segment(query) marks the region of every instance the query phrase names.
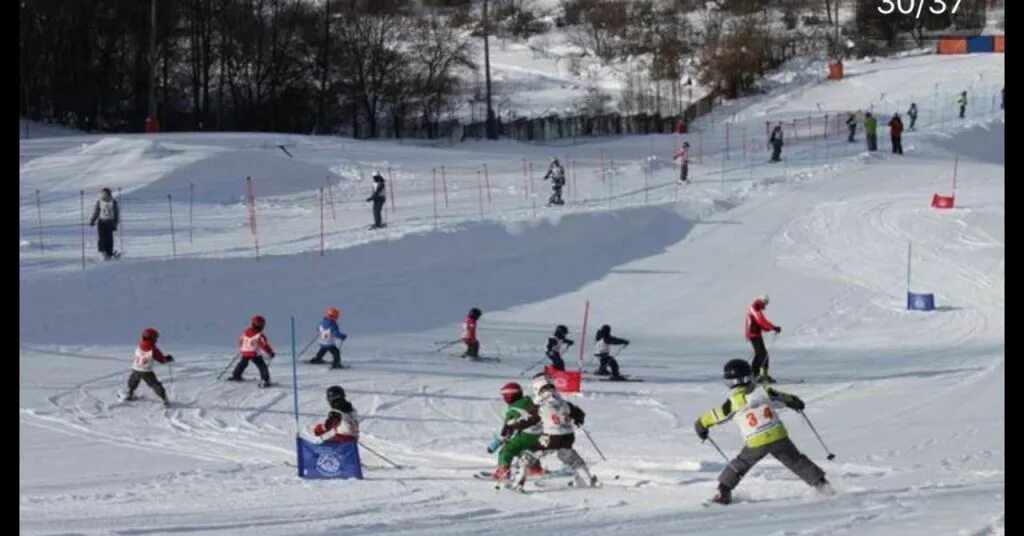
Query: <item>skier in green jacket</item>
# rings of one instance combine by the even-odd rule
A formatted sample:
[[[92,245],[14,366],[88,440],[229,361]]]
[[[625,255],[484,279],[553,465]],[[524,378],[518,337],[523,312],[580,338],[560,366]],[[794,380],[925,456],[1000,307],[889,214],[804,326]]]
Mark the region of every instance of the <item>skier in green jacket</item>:
[[[877,151],[877,119],[869,112],[865,114],[864,124],[868,151]]]
[[[499,465],[493,474],[494,480],[505,480],[509,478],[512,460],[525,450],[540,450],[539,442],[541,433],[540,423],[518,432],[511,430],[510,426],[529,417],[530,413],[534,408],[534,402],[530,397],[524,396],[521,385],[515,382],[511,382],[504,385],[501,390],[503,400],[508,404],[504,417],[500,441],[497,437],[488,449],[489,453],[499,449]],[[534,476],[542,475],[545,470],[537,463],[530,466],[529,473]]]

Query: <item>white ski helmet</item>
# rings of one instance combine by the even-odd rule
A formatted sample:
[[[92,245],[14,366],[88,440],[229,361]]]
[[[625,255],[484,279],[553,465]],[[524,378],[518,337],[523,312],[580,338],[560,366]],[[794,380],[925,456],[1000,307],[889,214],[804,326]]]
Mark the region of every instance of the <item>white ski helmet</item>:
[[[536,399],[540,397],[540,393],[543,388],[547,386],[554,386],[547,374],[536,376],[531,382],[531,389]]]
[[[763,303],[766,307],[769,303],[769,296],[766,294],[764,294],[755,299],[755,301],[759,301]]]
[[[553,384],[549,383],[539,387],[539,389],[536,395],[536,402],[545,402],[557,396],[557,392],[556,388]]]

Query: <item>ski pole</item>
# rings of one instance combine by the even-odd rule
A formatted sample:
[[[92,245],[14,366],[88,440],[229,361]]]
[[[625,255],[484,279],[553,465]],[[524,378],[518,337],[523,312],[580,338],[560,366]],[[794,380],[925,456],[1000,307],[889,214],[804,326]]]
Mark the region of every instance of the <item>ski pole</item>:
[[[231,367],[240,356],[240,352],[235,354],[235,355],[226,367],[218,375],[216,379],[220,380],[223,376]]]
[[[594,441],[589,433],[584,427],[580,426],[580,428],[602,459],[603,461],[607,461],[607,458],[603,454],[597,445]]]
[[[729,463],[729,459],[724,453],[713,439],[709,436],[707,439],[723,458],[726,462],[727,463]]]
[[[173,367],[172,363],[168,363],[168,371],[169,375],[168,382],[168,390],[173,398]]]
[[[319,334],[314,334],[314,335],[311,339],[300,351],[296,356],[296,360],[298,360],[304,353],[315,342],[318,337]]]
[[[435,351],[439,352],[452,346],[462,341],[458,339],[453,341],[440,341],[433,343],[440,346]]]
[[[360,442],[359,445],[389,464],[398,469],[401,469],[402,467],[380,454],[375,451],[363,443]]]
[[[815,435],[827,454],[827,460],[832,460],[836,458],[835,454],[831,452],[825,444],[821,437],[818,433],[813,425],[810,420],[803,411],[798,411],[803,417],[812,431]]]
[[[532,364],[518,374],[521,376],[528,372],[538,365],[539,364],[543,362],[543,361],[548,358],[545,355],[545,357]]]

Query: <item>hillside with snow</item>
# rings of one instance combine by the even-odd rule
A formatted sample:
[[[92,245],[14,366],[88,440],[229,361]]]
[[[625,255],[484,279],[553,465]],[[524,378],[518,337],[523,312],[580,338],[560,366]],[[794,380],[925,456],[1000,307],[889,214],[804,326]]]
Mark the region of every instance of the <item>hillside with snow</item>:
[[[998,102],[1004,75],[1003,55],[922,56],[850,63],[843,82],[820,81],[821,65],[790,65],[763,95],[733,102],[697,122],[689,134],[596,138],[550,145],[476,142],[439,146],[248,132],[34,137],[20,141],[20,529],[23,534],[482,534],[506,529],[573,534],[1005,534],[1004,118]],[[501,385],[530,378],[523,370],[544,357],[544,341],[558,323],[578,342],[567,354],[568,365],[594,369],[593,332],[604,323],[632,342],[618,357],[624,372],[646,381],[616,383],[584,378],[582,394],[568,397],[587,412],[586,426],[607,461],[580,434],[576,446],[603,487],[568,489],[555,479],[526,495],[498,489],[471,474],[496,467],[485,446],[502,423]],[[798,413],[780,412],[796,445],[824,469],[838,493],[820,497],[774,459],[765,459],[739,484],[734,505],[704,509],[726,460],[694,434],[693,420],[726,398],[721,365],[752,354],[742,332],[744,313],[754,296],[770,294],[769,317],[784,329],[768,346],[778,387],[807,401],[807,415],[836,459],[832,460]],[[297,387],[301,435],[326,416],[325,388],[341,384],[363,417],[361,443],[402,466],[397,470],[364,449],[365,481],[307,481],[295,477],[293,387]],[[216,381],[235,353],[237,339],[253,314],[264,314],[278,356],[269,367],[276,386]],[[177,360],[156,370],[174,402],[166,411],[144,384],[137,402],[120,402],[139,332],[149,326],[161,330],[160,346]],[[346,370],[299,363],[293,379],[289,320],[295,317],[300,351],[328,306],[340,307]],[[101,261],[89,218],[100,187],[113,188],[124,218],[114,238],[121,260]],[[433,343],[458,338],[466,310],[480,306],[482,351],[501,362],[469,362]],[[865,152],[862,127],[850,144],[842,121],[851,110],[873,110],[879,117],[880,152]],[[904,156],[889,153],[887,120],[914,101],[921,108],[916,130],[904,134]],[[370,231],[370,178],[377,170],[388,179],[387,228]],[[547,207],[550,184],[542,179],[552,156],[567,164],[566,205]],[[782,162],[768,163],[765,126],[782,122],[787,133]],[[743,445],[733,423],[711,429],[711,436],[730,457]],[[691,142],[690,184],[679,185],[672,155],[683,141]],[[906,311],[907,284],[913,292],[934,293],[936,311]],[[933,194],[952,194],[956,174],[954,210],[930,209]],[[967,118],[957,119],[956,94],[969,91]],[[586,303],[590,304],[587,333],[581,334]]]

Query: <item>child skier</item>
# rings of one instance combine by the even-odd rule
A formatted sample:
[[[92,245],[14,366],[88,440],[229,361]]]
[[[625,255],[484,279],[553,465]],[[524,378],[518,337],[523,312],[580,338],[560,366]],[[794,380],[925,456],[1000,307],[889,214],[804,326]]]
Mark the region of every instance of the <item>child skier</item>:
[[[142,333],[140,342],[134,353],[132,371],[128,379],[128,389],[124,400],[135,400],[134,391],[142,380],[161,398],[165,407],[170,407],[170,402],[163,386],[156,376],[152,369],[154,360],[163,364],[168,364],[174,362],[173,356],[169,354],[165,356],[156,345],[159,335],[158,331],[153,328],[145,328]]]
[[[251,324],[239,338],[240,352],[240,359],[228,381],[243,381],[242,375],[251,360],[258,368],[261,379],[259,387],[268,387],[271,383],[268,368],[263,356],[267,355],[271,360],[275,355],[274,351],[264,333],[265,319],[259,315],[254,315],[251,320]]]
[[[564,201],[562,198],[562,190],[566,183],[566,176],[564,167],[560,163],[557,158],[552,158],[551,163],[547,172],[543,178],[543,180],[551,179],[553,192],[548,201],[548,206],[557,205],[563,205]]]
[[[326,398],[331,408],[325,421],[316,425],[312,432],[324,442],[357,442],[359,435],[359,420],[357,412],[352,405],[346,398],[345,392],[342,387],[335,385],[326,389]]]
[[[534,380],[535,396],[535,406],[529,413],[528,417],[507,427],[511,430],[523,430],[540,423],[542,430],[538,448],[523,451],[515,461],[510,488],[521,490],[528,475],[527,468],[536,463],[539,457],[554,451],[561,462],[575,473],[575,484],[583,488],[596,485],[596,478],[591,475],[584,460],[573,448],[575,437],[573,425],[583,426],[585,414],[580,408],[564,400],[557,392],[554,385],[543,379]]]
[[[764,311],[769,303],[769,297],[765,295],[755,299],[747,313],[745,323],[745,333],[746,337],[754,349],[754,354],[751,365],[758,380],[768,383],[775,383],[774,379],[768,375],[769,358],[761,331],[773,331],[777,333],[781,333],[781,327],[773,324],[766,318]]]
[[[487,450],[491,453],[499,449],[499,465],[493,474],[494,480],[505,480],[509,478],[511,463],[517,456],[525,450],[538,448],[542,425],[536,424],[519,431],[513,431],[508,428],[519,421],[529,417],[530,411],[534,409],[535,403],[528,397],[523,395],[521,384],[515,382],[511,382],[504,385],[501,390],[501,395],[507,405],[499,442],[494,442]],[[528,468],[531,475],[542,475],[544,471],[539,462]]]
[[[546,349],[546,356],[551,360],[553,368],[560,371],[565,371],[565,365],[561,355],[564,344],[566,349],[574,343],[574,341],[567,339],[568,329],[565,325],[558,325],[554,332],[554,336],[548,338]]]
[[[463,324],[463,332],[461,340],[467,347],[461,357],[466,358],[471,358],[475,359],[479,357],[479,342],[476,336],[477,321],[482,316],[482,312],[479,308],[473,307],[469,312]]]
[[[718,492],[711,501],[728,505],[731,501],[731,493],[748,471],[763,458],[770,454],[819,492],[831,493],[831,487],[822,470],[798,450],[788,436],[788,432],[773,407],[785,406],[800,412],[806,405],[798,397],[756,384],[749,364],[743,359],[734,359],[725,364],[723,376],[726,382],[732,389],[729,397],[722,405],[707,412],[694,422],[696,433],[702,441],[708,438],[709,428],[737,416],[735,420],[745,441],[745,445],[736,458],[731,461],[719,475]]]
[[[341,313],[337,307],[331,307],[326,310],[325,315],[318,327],[318,340],[320,347],[317,353],[308,363],[319,364],[324,363],[323,357],[326,353],[330,353],[332,357],[331,369],[342,368],[339,344],[347,339],[347,335],[341,332],[337,323]]]
[[[615,337],[611,335],[611,329],[610,325],[604,324],[598,331],[595,338],[596,342],[596,351],[595,356],[599,358],[599,367],[595,374],[600,375],[609,375],[608,369],[610,366],[611,372],[610,380],[622,380],[626,378],[621,376],[619,370],[619,366],[615,358],[610,355],[610,346],[615,345],[629,346],[629,340]]]

